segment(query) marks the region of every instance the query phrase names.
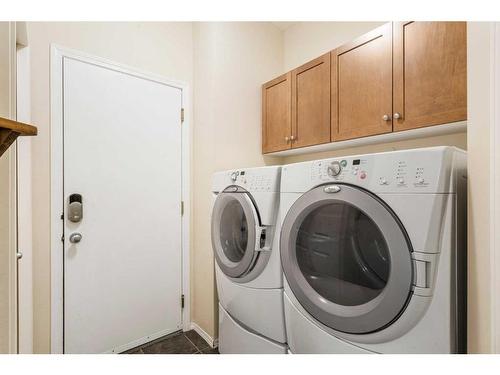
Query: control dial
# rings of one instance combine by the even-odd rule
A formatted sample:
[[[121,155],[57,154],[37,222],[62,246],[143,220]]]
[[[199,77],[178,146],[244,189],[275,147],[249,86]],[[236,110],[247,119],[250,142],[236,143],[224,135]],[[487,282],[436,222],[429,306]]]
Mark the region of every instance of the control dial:
[[[328,167],[328,175],[332,177],[338,176],[340,173],[342,169],[341,163],[337,161],[333,161]]]

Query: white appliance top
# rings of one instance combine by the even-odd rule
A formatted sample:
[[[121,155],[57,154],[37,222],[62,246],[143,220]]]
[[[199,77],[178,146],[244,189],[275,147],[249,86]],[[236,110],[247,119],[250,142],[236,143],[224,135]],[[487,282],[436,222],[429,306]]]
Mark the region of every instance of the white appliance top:
[[[299,163],[282,166],[281,192],[305,192],[316,186],[326,183],[337,182],[346,183],[362,187],[375,193],[449,193],[455,191],[455,179],[459,177],[465,177],[466,163],[466,152],[455,147],[444,146],[361,155],[340,157]]]
[[[216,193],[222,191],[229,186],[236,185],[241,187],[250,192],[280,192],[281,168],[280,166],[267,166],[269,167],[247,168],[235,169],[214,173],[212,180],[212,191]]]

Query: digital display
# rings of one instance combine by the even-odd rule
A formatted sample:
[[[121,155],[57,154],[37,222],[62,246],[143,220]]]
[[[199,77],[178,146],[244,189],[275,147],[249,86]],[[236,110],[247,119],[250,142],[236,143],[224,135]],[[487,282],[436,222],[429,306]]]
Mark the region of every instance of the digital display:
[[[352,164],[355,165],[359,165],[360,163],[360,159],[356,159],[354,160],[353,160]]]
[[[242,175],[245,175],[245,171],[242,171],[241,170],[240,175],[244,176]]]

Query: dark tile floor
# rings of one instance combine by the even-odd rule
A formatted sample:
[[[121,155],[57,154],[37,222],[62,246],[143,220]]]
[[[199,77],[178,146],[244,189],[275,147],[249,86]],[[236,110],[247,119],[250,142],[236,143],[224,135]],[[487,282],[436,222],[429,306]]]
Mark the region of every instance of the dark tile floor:
[[[127,351],[122,354],[219,354],[218,349],[216,348],[211,348],[205,340],[193,330],[185,332],[177,332],[167,336],[158,339]]]

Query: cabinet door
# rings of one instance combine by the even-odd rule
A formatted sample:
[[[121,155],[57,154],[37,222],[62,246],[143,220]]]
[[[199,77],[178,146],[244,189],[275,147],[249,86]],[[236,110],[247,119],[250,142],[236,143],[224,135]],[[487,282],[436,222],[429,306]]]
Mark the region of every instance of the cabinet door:
[[[330,55],[328,53],[303,65],[292,72],[292,148],[295,148],[326,143],[330,142]]]
[[[291,146],[290,136],[291,138],[291,73],[287,73],[263,85],[262,90],[262,152],[267,153],[289,149]]]
[[[395,131],[466,120],[467,116],[467,79],[466,22],[407,22],[394,24],[394,102],[393,107],[395,115],[394,126]]]
[[[332,140],[337,141],[391,132],[392,128],[391,114],[392,110],[392,24],[388,23],[378,28],[349,43],[342,46],[331,52],[332,71],[331,75],[332,89]]]

